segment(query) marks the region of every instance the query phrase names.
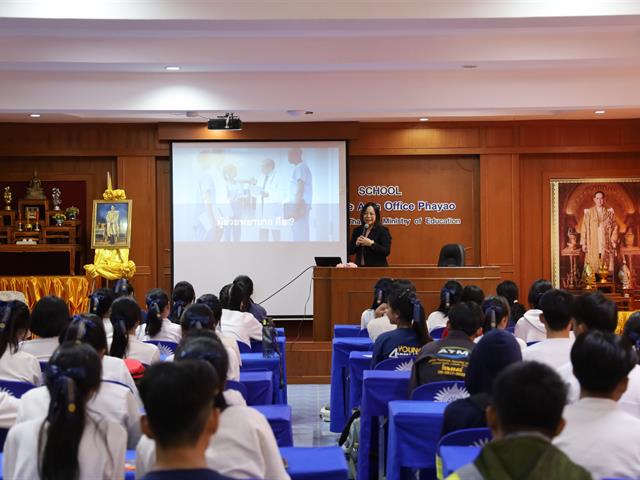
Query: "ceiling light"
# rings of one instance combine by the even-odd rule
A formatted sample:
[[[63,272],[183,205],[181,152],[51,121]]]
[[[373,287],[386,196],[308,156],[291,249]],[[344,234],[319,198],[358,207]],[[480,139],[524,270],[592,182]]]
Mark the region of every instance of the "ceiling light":
[[[478,67],[477,65],[469,64],[464,64],[466,65],[462,65],[461,68],[466,69],[474,69]]]
[[[166,66],[164,67],[166,71],[177,71],[181,70],[181,67],[177,66]]]
[[[420,120],[418,121],[424,122],[429,121],[429,118],[423,117],[418,119]]]
[[[226,113],[225,115],[209,120],[207,126],[208,130],[242,130],[242,121],[233,113]]]
[[[595,110],[594,113],[597,114],[604,114],[607,112],[604,110]]]
[[[35,118],[40,118],[42,114],[32,113],[28,115],[30,116],[28,117]]]

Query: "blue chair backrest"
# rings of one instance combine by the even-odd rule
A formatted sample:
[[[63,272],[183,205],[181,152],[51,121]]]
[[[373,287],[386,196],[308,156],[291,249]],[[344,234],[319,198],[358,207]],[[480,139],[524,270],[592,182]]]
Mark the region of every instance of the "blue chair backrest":
[[[415,357],[413,356],[402,356],[404,357],[390,358],[386,359],[382,361],[375,365],[374,370],[381,370],[404,371],[411,371]]]
[[[36,386],[27,382],[0,380],[0,391],[4,391],[16,398],[21,398],[23,394],[32,389]]]
[[[174,342],[157,340],[148,340],[143,343],[153,344],[157,346],[160,352],[161,359],[165,360],[164,359],[169,356],[174,354],[177,348],[178,344]]]
[[[4,428],[0,428],[0,452],[3,452],[6,439],[9,429]]]
[[[48,364],[48,361],[40,361],[39,363],[41,371],[42,372],[44,372],[45,371]]]
[[[414,400],[441,402],[449,403],[455,400],[468,397],[469,395],[463,381],[443,381],[441,382],[435,382],[424,384],[416,388],[411,395],[411,399]]]
[[[434,339],[441,339],[443,333],[446,327],[440,327],[432,330],[429,335]]]
[[[450,432],[442,437],[438,442],[437,451],[439,452],[441,446],[482,446],[492,440],[492,434],[490,428],[469,428]]]
[[[235,390],[241,393],[246,402],[248,395],[248,394],[246,386],[242,383],[237,381],[227,380],[225,386],[225,390]]]
[[[238,346],[240,353],[252,353],[252,350],[250,346],[243,342],[239,341],[237,341]]]
[[[369,333],[367,329],[365,328],[366,329],[361,329],[358,336],[361,337],[369,337]]]

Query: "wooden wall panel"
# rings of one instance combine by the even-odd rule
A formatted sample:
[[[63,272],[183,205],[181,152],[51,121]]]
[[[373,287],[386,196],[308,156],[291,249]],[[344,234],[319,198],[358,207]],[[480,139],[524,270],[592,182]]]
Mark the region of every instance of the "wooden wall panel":
[[[158,286],[157,249],[157,234],[156,215],[158,210],[156,195],[156,161],[155,156],[119,156],[117,162],[117,187],[125,189],[128,199],[133,200],[132,224],[132,237],[129,258],[136,263],[137,270],[132,282],[137,293],[136,297],[140,303],[146,292]]]
[[[172,237],[171,232],[172,228],[171,221],[171,181],[170,160],[167,158],[158,158],[156,162],[156,214],[157,236],[157,274],[158,286],[168,292],[172,290]]]

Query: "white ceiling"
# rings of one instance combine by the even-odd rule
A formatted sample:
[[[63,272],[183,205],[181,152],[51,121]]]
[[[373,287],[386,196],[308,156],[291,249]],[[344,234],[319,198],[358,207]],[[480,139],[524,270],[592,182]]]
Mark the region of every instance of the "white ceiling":
[[[287,0],[154,1],[4,0],[0,3],[0,121],[22,122],[169,121],[194,121],[185,112],[195,112],[206,117],[229,111],[238,113],[244,121],[415,120],[423,115],[433,120],[497,119],[640,118],[640,1],[514,0],[383,1],[373,0]],[[288,111],[311,110],[315,114],[291,116]],[[180,65],[180,72],[166,72],[164,66]],[[27,117],[33,111],[43,115],[38,120]],[[594,115],[595,109],[607,109],[606,115]]]

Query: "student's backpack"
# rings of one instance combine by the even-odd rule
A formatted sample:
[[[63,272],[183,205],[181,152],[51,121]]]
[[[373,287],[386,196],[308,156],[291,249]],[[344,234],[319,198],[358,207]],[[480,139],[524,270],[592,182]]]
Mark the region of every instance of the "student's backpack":
[[[342,432],[337,444],[341,446],[345,454],[349,470],[349,479],[355,479],[356,477],[358,455],[360,428],[360,419],[361,413],[359,408],[355,408],[345,427]]]

